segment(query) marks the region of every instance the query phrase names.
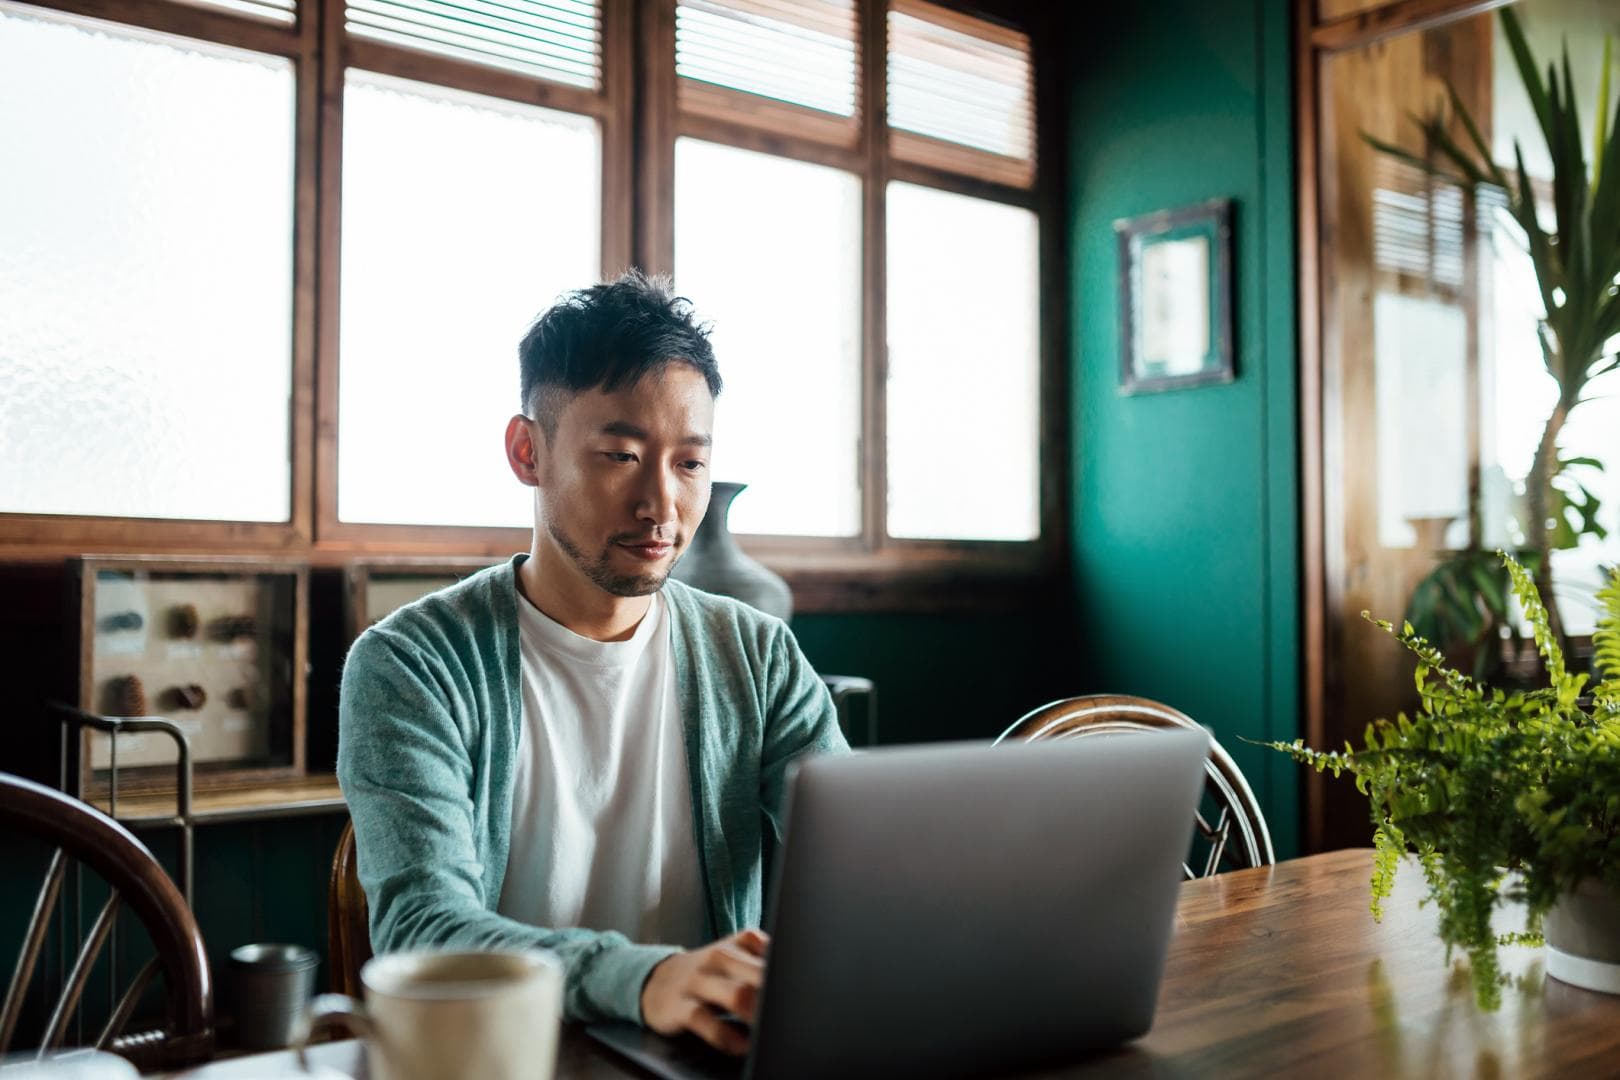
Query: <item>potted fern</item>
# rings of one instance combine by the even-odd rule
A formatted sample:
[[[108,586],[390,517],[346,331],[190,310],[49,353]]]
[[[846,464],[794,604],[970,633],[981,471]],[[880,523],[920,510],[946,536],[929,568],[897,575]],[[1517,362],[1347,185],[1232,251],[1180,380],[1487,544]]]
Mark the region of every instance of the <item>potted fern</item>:
[[[1620,994],[1620,568],[1597,595],[1603,611],[1595,637],[1597,682],[1585,698],[1589,675],[1570,672],[1531,574],[1512,557],[1499,552],[1548,673],[1548,687],[1510,693],[1491,689],[1448,666],[1437,649],[1406,626],[1377,621],[1418,657],[1419,712],[1369,724],[1362,749],[1322,752],[1295,742],[1267,744],[1318,770],[1350,774],[1369,799],[1375,830],[1371,913],[1378,918],[1403,858],[1413,849],[1439,916],[1439,935],[1447,946],[1467,953],[1477,1002],[1488,1011],[1500,1005],[1499,944],[1547,944],[1547,974],[1587,988]],[[1524,904],[1528,920],[1523,930],[1499,935],[1491,920],[1495,908],[1509,902]]]

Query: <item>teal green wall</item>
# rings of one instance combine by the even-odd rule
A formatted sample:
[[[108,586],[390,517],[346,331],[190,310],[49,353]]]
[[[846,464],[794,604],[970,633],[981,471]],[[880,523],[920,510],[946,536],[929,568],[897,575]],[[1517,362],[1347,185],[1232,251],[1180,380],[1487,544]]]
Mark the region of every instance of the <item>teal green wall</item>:
[[[1257,788],[1281,856],[1297,849],[1299,776],[1286,760],[1237,739],[1294,738],[1300,726],[1293,146],[1289,21],[1287,0],[1161,0],[1150,5],[1075,6],[1067,33],[1072,366],[1073,588],[1088,683],[1092,689],[1142,694],[1172,703],[1213,728]],[[1126,397],[1117,392],[1118,309],[1114,220],[1216,197],[1234,198],[1237,380],[1228,385]]]
[[[1080,692],[1069,623],[1060,617],[1057,603],[1047,603],[1046,610],[1014,614],[800,614],[793,619],[793,630],[812,665],[823,673],[860,675],[873,679],[878,695],[878,733],[880,744],[994,737],[1027,711],[1053,699]]]

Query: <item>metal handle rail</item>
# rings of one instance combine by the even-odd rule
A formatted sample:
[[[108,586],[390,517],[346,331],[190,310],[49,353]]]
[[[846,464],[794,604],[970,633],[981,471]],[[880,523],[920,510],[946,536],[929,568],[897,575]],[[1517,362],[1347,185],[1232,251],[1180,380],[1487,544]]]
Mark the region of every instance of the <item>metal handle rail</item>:
[[[57,701],[48,701],[47,706],[63,723],[64,740],[71,729],[75,746],[83,745],[78,737],[82,728],[87,726],[110,735],[110,751],[108,816],[117,819],[118,772],[117,765],[117,735],[160,732],[174,740],[178,750],[177,771],[177,801],[175,817],[158,823],[177,826],[180,831],[180,860],[178,883],[187,907],[193,909],[193,766],[188,737],[175,722],[161,717],[103,717]],[[83,773],[74,769],[73,791],[68,788],[68,753],[62,755],[62,790],[82,799],[84,794],[78,779]]]

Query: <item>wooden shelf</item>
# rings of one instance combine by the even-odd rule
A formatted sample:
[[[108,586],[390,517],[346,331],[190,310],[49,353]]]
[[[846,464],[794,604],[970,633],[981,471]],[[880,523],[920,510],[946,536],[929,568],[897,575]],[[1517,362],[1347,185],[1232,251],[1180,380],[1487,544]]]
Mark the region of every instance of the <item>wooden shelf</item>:
[[[334,775],[323,774],[241,788],[198,792],[193,795],[192,816],[193,824],[201,824],[308,815],[344,811],[346,804]],[[177,824],[177,797],[171,792],[119,794],[116,819],[132,826]],[[91,804],[104,813],[109,811],[106,798],[98,798]]]

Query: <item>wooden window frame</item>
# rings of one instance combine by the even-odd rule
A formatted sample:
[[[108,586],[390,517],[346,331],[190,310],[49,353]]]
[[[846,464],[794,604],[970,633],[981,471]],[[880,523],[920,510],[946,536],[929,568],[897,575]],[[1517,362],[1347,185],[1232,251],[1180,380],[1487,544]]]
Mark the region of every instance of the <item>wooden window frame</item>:
[[[307,549],[313,534],[310,493],[313,474],[314,416],[306,404],[314,373],[314,253],[316,161],[316,38],[311,20],[298,17],[291,25],[261,17],[161,0],[24,0],[27,6],[282,57],[294,64],[294,272],[290,423],[290,518],[284,522],[201,521],[100,516],[94,515],[0,514],[0,557],[59,556],[93,552],[297,552]]]
[[[1318,0],[1294,0],[1295,127],[1298,257],[1297,272],[1301,527],[1301,626],[1305,741],[1312,746],[1338,745],[1353,734],[1331,706],[1330,695],[1335,673],[1329,670],[1331,621],[1328,477],[1337,476],[1343,462],[1329,458],[1324,409],[1324,332],[1333,317],[1334,299],[1324,269],[1321,217],[1324,178],[1320,175],[1323,117],[1322,79],[1325,64],[1333,55],[1369,45],[1380,39],[1479,14],[1507,5],[1512,0],[1390,0],[1347,15],[1322,16]],[[1327,838],[1328,778],[1312,771],[1305,776],[1305,850],[1321,851]]]
[[[1041,44],[1057,37],[1021,27],[1031,37],[1037,111],[1035,168],[1002,156],[892,129],[887,124],[888,13],[892,7],[913,10],[921,6],[909,0],[856,0],[858,76],[856,107],[858,138],[852,146],[841,134],[848,127],[813,110],[767,101],[740,90],[680,83],[675,62],[675,13],[678,0],[651,0],[642,38],[644,111],[638,135],[638,262],[652,272],[674,272],[674,150],[681,136],[839,169],[856,175],[863,184],[861,385],[862,389],[861,532],[855,537],[743,536],[745,548],[788,577],[796,592],[819,593],[843,579],[852,606],[898,592],[908,594],[908,607],[941,587],[967,586],[970,594],[1022,592],[1020,587],[1058,573],[1066,543],[1065,375],[1062,369],[1063,254],[1061,245],[1058,161],[1055,63],[1047,62]],[[887,534],[886,355],[886,200],[889,181],[905,182],[1032,210],[1039,221],[1040,340],[1039,538],[1024,542],[902,539]],[[969,11],[980,18],[998,15],[994,5],[947,2],[929,4],[949,21]]]
[[[345,523],[337,517],[342,104],[345,71],[356,69],[593,117],[602,136],[602,273],[611,276],[632,265],[667,274],[673,269],[673,175],[675,139],[684,136],[843,169],[862,179],[862,533],[852,538],[748,536],[744,546],[788,577],[803,610],[916,610],[1021,608],[1060,574],[1067,545],[1066,254],[1062,228],[1061,127],[1058,36],[1024,24],[1034,50],[1037,170],[1022,184],[1000,156],[889,131],[884,112],[866,104],[886,101],[888,0],[857,0],[861,80],[854,123],[719,87],[692,83],[679,107],[675,66],[675,0],[602,0],[602,77],[595,91],[347,34],[344,0],[300,0],[293,24],[171,0],[22,0],[29,6],[286,57],[295,69],[293,354],[291,372],[291,514],[286,522],[263,523],[0,513],[0,561],[40,561],[85,553],[284,554],[331,567],[365,556],[497,556],[530,547],[531,529]],[[887,537],[884,358],[885,194],[892,179],[1035,210],[1039,220],[1040,342],[1039,539],[1026,542],[905,540]],[[945,0],[937,7],[1011,23],[1037,17],[1015,0]]]
[[[631,121],[633,77],[631,49],[633,0],[601,0],[602,83],[595,91],[355,36],[345,31],[345,0],[302,0],[320,7],[325,56],[339,58],[322,69],[321,188],[318,327],[320,364],[317,375],[316,400],[318,424],[315,496],[316,549],[358,554],[378,552],[486,555],[528,549],[532,537],[528,528],[425,526],[342,522],[338,515],[338,412],[342,165],[342,98],[346,72],[351,68],[591,117],[599,123],[601,136],[601,266],[603,274],[614,274],[631,263],[631,224],[621,209],[629,204],[632,148]]]

